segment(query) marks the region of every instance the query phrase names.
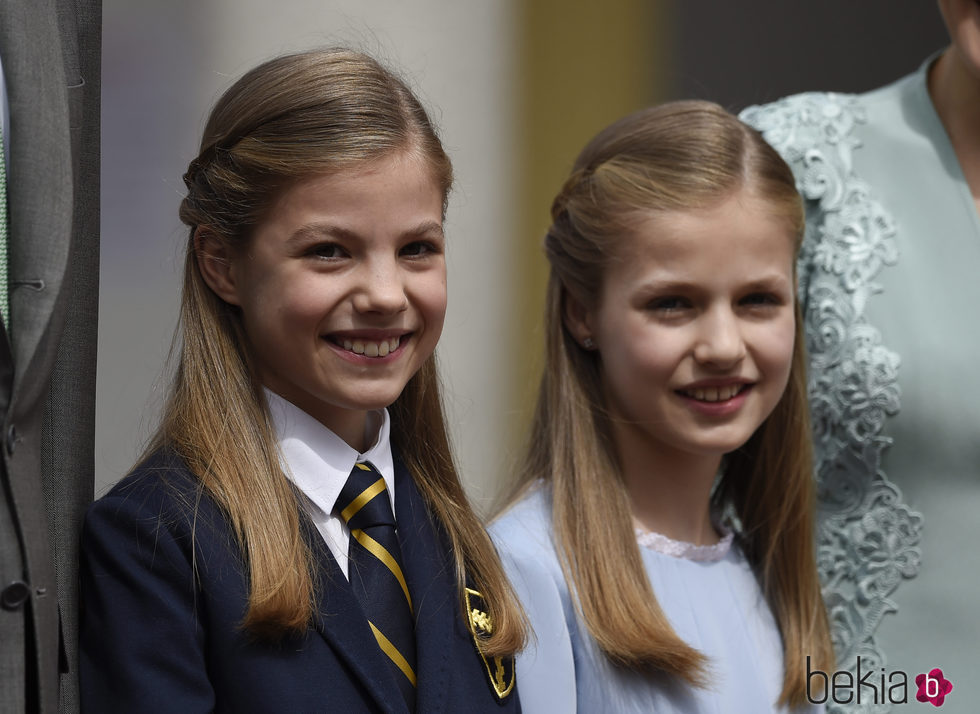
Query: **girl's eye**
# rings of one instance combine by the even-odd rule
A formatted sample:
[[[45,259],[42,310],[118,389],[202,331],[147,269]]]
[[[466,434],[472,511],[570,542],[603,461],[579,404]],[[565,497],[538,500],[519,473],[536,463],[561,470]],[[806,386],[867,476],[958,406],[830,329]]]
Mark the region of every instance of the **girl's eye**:
[[[783,301],[779,296],[771,293],[753,293],[744,297],[741,301],[743,305],[752,306],[774,306],[781,305]]]
[[[311,254],[319,258],[328,259],[338,259],[346,256],[346,252],[336,243],[323,243],[312,248]]]
[[[402,256],[409,257],[421,257],[438,252],[437,247],[432,243],[428,241],[414,241],[403,246],[400,252]]]
[[[690,302],[684,298],[676,296],[666,296],[651,300],[648,304],[648,309],[657,311],[668,312],[675,312],[690,307]]]

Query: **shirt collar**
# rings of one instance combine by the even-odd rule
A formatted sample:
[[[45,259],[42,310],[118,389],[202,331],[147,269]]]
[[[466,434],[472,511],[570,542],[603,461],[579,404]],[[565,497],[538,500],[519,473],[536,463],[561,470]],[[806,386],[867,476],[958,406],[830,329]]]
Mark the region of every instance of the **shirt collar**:
[[[369,461],[382,474],[394,511],[394,468],[389,436],[390,426],[387,410],[383,409],[369,413],[369,430],[373,425],[378,436],[373,443],[363,454],[359,453],[333,432],[300,408],[265,388],[266,398],[278,441],[282,465],[287,476],[304,493],[314,506],[326,514],[331,514],[337,499],[355,463]]]

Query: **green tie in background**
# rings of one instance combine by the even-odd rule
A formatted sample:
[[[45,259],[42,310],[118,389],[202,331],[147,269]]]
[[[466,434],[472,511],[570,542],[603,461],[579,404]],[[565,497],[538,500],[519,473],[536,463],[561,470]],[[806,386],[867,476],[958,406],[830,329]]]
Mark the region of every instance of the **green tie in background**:
[[[7,216],[6,181],[6,160],[4,152],[3,131],[0,127],[0,315],[5,326],[9,326],[9,310],[7,268],[7,247],[8,243],[7,234],[8,223]]]

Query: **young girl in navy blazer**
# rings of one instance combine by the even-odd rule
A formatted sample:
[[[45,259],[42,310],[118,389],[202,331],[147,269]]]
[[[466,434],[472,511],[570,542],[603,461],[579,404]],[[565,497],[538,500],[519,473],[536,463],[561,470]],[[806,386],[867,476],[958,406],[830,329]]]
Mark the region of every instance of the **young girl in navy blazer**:
[[[488,537],[466,501],[450,452],[433,354],[446,310],[444,211],[452,179],[451,165],[423,107],[403,83],[369,57],[342,49],[281,56],[247,73],[220,98],[207,123],[200,151],[183,177],[188,191],[179,212],[189,229],[175,373],[161,425],[139,466],[89,510],[82,538],[82,706],[90,712],[400,712],[519,711],[511,657],[524,641],[523,617]]]
[[[545,247],[550,266],[545,323],[547,360],[517,494],[492,529],[536,636],[518,662],[524,711],[731,713],[759,714],[806,707],[827,696],[818,686],[808,692],[808,668],[833,671],[833,657],[813,554],[814,498],[802,334],[796,295],[795,261],[803,230],[803,210],[791,171],[761,137],[715,104],[679,101],[635,113],[605,128],[582,151],[555,202]]]

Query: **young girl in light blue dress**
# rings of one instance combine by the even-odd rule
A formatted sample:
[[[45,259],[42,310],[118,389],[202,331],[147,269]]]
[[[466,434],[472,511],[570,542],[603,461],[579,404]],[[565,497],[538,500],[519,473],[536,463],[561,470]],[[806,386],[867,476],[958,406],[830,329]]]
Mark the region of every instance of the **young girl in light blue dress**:
[[[534,643],[517,661],[524,712],[777,712],[818,710],[828,694],[821,685],[835,668],[813,552],[814,495],[795,264],[803,228],[803,209],[789,168],[757,134],[715,104],[681,101],[641,111],[612,124],[586,145],[556,200],[544,248],[552,269],[547,290],[546,359],[530,439],[514,496],[491,530],[534,629]]]

